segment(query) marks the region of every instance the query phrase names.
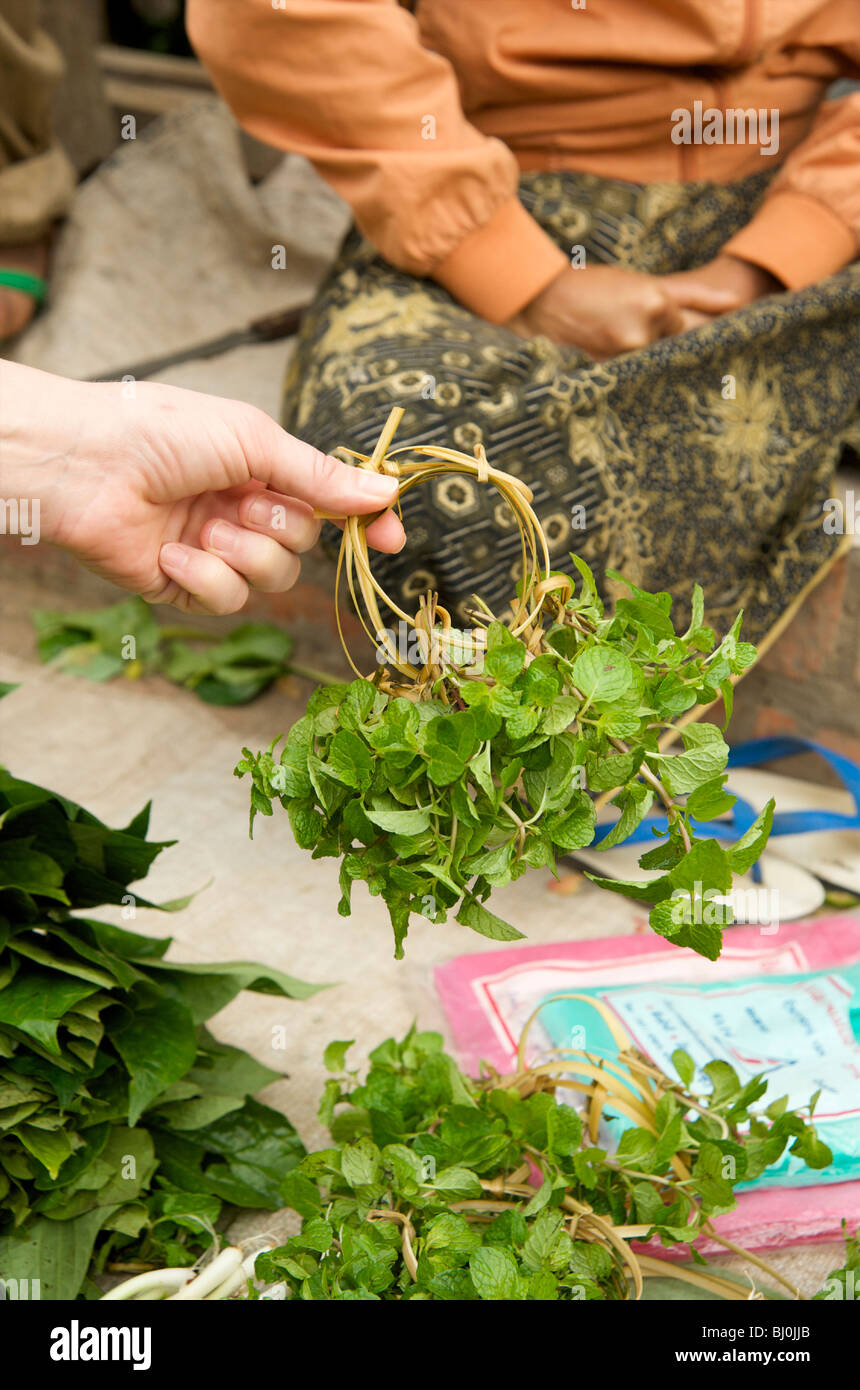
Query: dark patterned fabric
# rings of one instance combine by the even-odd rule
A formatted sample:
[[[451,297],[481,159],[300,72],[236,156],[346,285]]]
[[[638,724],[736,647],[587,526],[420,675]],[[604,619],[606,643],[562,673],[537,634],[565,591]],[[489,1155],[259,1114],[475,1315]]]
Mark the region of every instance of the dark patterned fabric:
[[[834,556],[841,538],[824,532],[822,505],[834,492],[833,470],[844,445],[860,440],[860,262],[803,292],[771,296],[702,328],[603,363],[539,337],[529,342],[462,309],[441,287],[392,268],[354,231],[304,322],[286,381],[284,425],[329,452],[341,445],[369,454],[393,404],[407,408],[395,444],[436,443],[471,452],[482,442],[492,465],[523,478],[532,487],[556,568],[571,571],[570,550],[582,555],[600,575],[613,568],[648,590],[668,589],[676,598],[681,621],[695,580],[705,587],[709,619],[721,627],[744,607],[746,638],[759,640]],[[754,213],[767,183],[761,175],[734,185],[668,184],[640,186],[574,173],[524,175],[519,192],[523,204],[566,252],[583,247],[587,264],[612,263],[657,274],[693,268],[709,260]],[[476,592],[497,612],[506,611],[518,575],[519,545],[510,513],[493,488],[456,475],[408,493],[402,505],[409,543],[399,556],[375,558],[375,573],[392,597],[409,609],[428,588],[454,613]]]

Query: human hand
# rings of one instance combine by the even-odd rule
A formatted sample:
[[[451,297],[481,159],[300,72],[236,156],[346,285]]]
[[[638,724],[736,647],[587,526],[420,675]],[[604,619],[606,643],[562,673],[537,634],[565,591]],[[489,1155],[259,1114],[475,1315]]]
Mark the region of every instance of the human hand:
[[[242,608],[252,587],[271,593],[289,589],[298,578],[301,554],[315,545],[321,527],[314,508],[336,516],[381,512],[396,501],[397,480],[348,466],[284,432],[267,414],[247,404],[154,383],[134,383],[131,399],[121,383],[83,384],[0,360],[0,497],[38,498],[41,537],[71,552],[89,569],[152,603],[169,603],[185,611],[226,614]],[[406,543],[401,523],[393,512],[386,511],[368,526],[367,540],[379,550],[394,553]]]
[[[716,314],[730,311],[739,305],[738,293],[732,286],[714,285],[704,280],[684,281],[683,277],[657,277],[613,265],[564,270],[507,325],[520,336],[531,337],[542,334],[561,344],[580,347],[598,360],[639,349],[660,338],[681,332],[694,325],[686,320],[685,313]],[[672,279],[681,282],[668,286],[666,282]]]
[[[693,305],[690,297],[705,291],[724,291],[735,296],[736,303],[731,307],[742,307],[760,297],[783,290],[784,286],[767,270],[727,253],[722,253],[695,270],[675,273],[660,277],[661,284],[671,297],[681,306],[686,328],[698,326],[716,316],[715,312],[706,310],[702,304]]]

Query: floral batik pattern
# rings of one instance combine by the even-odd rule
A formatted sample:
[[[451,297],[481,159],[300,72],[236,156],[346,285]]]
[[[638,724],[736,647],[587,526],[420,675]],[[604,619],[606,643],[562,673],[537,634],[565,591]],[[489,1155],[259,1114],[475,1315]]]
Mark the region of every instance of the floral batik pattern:
[[[369,454],[392,406],[406,408],[395,442],[448,445],[471,453],[481,443],[493,465],[527,481],[557,569],[573,572],[570,551],[585,557],[609,593],[606,570],[617,570],[642,588],[672,592],[681,622],[694,581],[705,586],[709,619],[719,627],[745,609],[744,636],[759,641],[833,559],[841,538],[824,531],[824,502],[835,494],[834,470],[844,447],[859,438],[860,264],[856,263],[812,288],[768,297],[700,328],[603,363],[541,337],[527,341],[468,312],[437,285],[396,270],[353,230],[302,326],[286,382],[284,426],[330,453],[340,446]],[[767,187],[763,175],[733,185],[685,184],[636,185],[575,173],[524,175],[520,199],[561,248],[587,264],[614,263],[655,274],[691,269],[709,260],[754,213]],[[410,491],[402,500],[408,543],[399,556],[374,558],[374,573],[401,607],[415,607],[422,592],[434,589],[451,612],[462,616],[475,592],[498,613],[506,612],[521,566],[518,533],[508,508],[492,487],[455,475]]]

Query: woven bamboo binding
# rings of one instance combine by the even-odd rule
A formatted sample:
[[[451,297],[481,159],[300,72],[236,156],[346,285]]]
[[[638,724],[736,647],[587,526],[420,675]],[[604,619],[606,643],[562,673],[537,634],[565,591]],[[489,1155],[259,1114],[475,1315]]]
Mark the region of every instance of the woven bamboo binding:
[[[542,633],[538,620],[548,599],[563,606],[573,590],[568,576],[551,574],[547,539],[531,504],[534,496],[528,486],[515,476],[490,466],[482,445],[471,456],[459,450],[436,446],[405,446],[391,451],[390,445],[404,412],[402,407],[393,408],[370,456],[344,449],[361,467],[397,478],[399,500],[407,491],[443,474],[466,474],[495,487],[511,509],[520,536],[522,583],[507,623],[513,635],[521,637],[533,652]],[[337,566],[335,597],[337,605],[343,576],[368,639],[387,656],[391,667],[408,685],[422,689],[444,672],[451,647],[462,648],[462,634],[454,632],[449,613],[431,592],[422,598],[417,615],[405,612],[385,591],[373,575],[365,530],[375,517],[346,517]],[[425,663],[421,669],[406,659],[393,642],[380,605],[415,631]],[[484,602],[476,595],[474,617],[478,646],[481,632],[495,617]],[[345,654],[357,676],[362,674],[354,663],[345,640],[338,606],[338,629]]]

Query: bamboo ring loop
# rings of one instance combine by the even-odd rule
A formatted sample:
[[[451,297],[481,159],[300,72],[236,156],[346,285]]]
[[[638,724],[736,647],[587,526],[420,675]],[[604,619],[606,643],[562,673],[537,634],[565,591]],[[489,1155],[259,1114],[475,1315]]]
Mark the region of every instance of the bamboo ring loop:
[[[482,484],[491,483],[511,508],[520,536],[523,581],[521,595],[512,603],[513,615],[508,624],[513,636],[523,636],[537,621],[545,602],[551,597],[562,606],[572,592],[572,582],[565,576],[551,576],[548,544],[540,522],[532,507],[533,493],[519,478],[491,466],[481,445],[473,456],[451,448],[432,446],[406,446],[390,451],[391,441],[404,412],[402,407],[393,407],[371,456],[349,452],[361,467],[398,478],[398,496],[441,475],[470,475]],[[381,646],[393,669],[409,681],[420,686],[441,673],[455,643],[463,648],[462,635],[453,631],[451,617],[432,593],[422,596],[417,615],[405,612],[384,590],[372,573],[365,529],[376,517],[346,517],[335,579],[335,597],[339,635],[349,663],[357,675],[361,675],[352,658],[343,633],[338,603],[343,575],[365,633],[378,650]],[[397,651],[383,618],[380,604],[415,632],[424,664],[420,669]],[[495,617],[478,596],[476,619],[485,627]]]

